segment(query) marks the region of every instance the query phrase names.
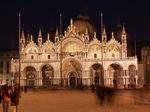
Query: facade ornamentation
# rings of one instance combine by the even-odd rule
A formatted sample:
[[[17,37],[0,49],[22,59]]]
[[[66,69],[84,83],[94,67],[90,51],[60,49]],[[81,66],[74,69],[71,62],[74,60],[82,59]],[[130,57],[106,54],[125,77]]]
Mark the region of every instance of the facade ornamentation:
[[[137,61],[137,57],[128,57],[127,52],[127,37],[124,26],[122,30],[121,42],[118,42],[115,38],[113,32],[110,40],[107,39],[106,29],[103,27],[102,37],[102,41],[98,40],[95,32],[94,35],[93,40],[90,40],[89,37],[88,30],[83,34],[79,34],[78,29],[73,25],[73,21],[71,18],[70,24],[67,29],[64,33],[64,35],[59,36],[58,31],[56,32],[54,44],[49,38],[49,33],[46,42],[43,43],[41,29],[39,32],[38,41],[37,45],[34,41],[32,36],[30,42],[28,42],[23,33],[20,40],[21,49],[20,54],[21,76],[20,74],[21,87],[26,85],[30,87],[36,87],[34,86],[43,87],[48,87],[61,84],[65,87],[71,87],[73,88],[81,85],[88,86],[93,84],[98,85],[108,86],[109,87],[126,88],[130,86],[138,86],[138,77],[137,72],[138,68]],[[11,62],[11,71],[14,75],[17,71],[16,67],[20,64],[14,58]]]

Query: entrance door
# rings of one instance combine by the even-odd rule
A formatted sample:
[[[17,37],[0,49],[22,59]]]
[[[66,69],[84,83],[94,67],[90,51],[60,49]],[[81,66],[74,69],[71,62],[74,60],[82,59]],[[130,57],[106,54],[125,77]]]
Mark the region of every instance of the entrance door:
[[[95,85],[99,85],[99,76],[95,76],[94,81],[95,81]]]
[[[77,84],[76,85],[77,81],[75,73],[71,73],[69,77],[69,84],[71,88],[75,88]]]
[[[76,86],[76,78],[74,77],[70,77],[70,86],[71,88],[75,88]]]
[[[33,80],[29,80],[29,88],[33,88],[35,85],[35,81]]]

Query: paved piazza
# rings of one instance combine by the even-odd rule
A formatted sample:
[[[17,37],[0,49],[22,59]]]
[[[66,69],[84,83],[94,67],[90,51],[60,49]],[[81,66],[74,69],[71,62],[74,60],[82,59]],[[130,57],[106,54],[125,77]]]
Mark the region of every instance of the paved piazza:
[[[142,91],[136,90],[120,90],[116,92],[115,93],[113,97],[112,102],[113,103],[109,104],[100,105],[99,101],[95,94],[93,93],[89,90],[50,90],[46,91],[37,90],[35,91],[29,91],[25,94],[26,93],[22,93],[20,101],[19,110],[19,112],[134,112],[132,111],[141,112],[150,112],[150,90],[140,90]]]

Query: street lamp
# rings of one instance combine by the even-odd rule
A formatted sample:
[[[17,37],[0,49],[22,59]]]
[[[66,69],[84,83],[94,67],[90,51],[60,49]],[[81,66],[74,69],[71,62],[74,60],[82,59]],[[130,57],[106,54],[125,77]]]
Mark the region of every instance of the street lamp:
[[[147,83],[147,87],[150,87],[150,77],[149,74],[150,76],[149,71],[150,66],[149,68],[150,63],[148,58],[148,62],[146,64],[146,77]]]

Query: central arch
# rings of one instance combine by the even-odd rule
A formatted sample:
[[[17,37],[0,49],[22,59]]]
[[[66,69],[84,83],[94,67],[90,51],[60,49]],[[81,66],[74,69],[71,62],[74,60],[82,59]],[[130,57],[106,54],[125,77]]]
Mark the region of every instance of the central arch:
[[[70,59],[66,59],[63,63],[62,70],[63,78],[63,82],[64,86],[71,87],[71,88],[75,88],[81,85],[82,85],[82,67],[80,63],[75,59],[73,58],[68,58]]]
[[[103,72],[103,68],[100,64],[96,63],[95,65],[94,63],[91,67],[91,72],[92,80],[92,84],[99,85],[104,85],[104,80],[103,75],[104,77]]]

